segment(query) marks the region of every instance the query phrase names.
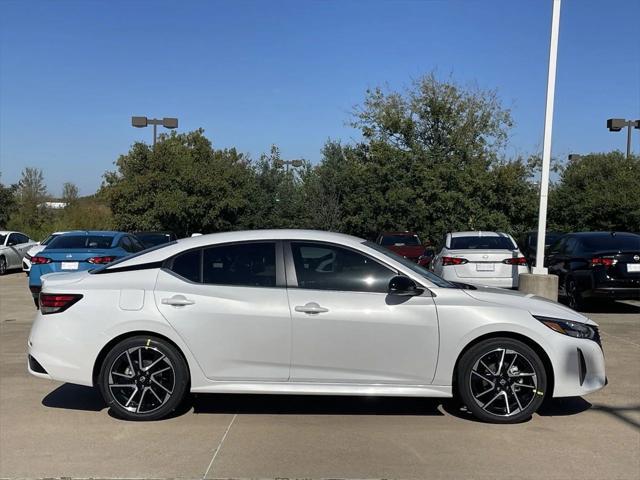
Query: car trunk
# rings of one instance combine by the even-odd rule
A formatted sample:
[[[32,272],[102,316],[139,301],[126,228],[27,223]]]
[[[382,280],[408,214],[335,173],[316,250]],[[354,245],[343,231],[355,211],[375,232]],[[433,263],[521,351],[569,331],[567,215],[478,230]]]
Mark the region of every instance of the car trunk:
[[[621,252],[617,251],[601,251],[595,252],[592,256],[592,258],[609,258],[615,261],[614,265],[604,267],[607,271],[607,275],[612,278],[617,280],[632,279],[636,279],[640,278],[640,249],[633,251],[625,251]]]
[[[94,257],[100,257],[113,256],[113,250],[109,249],[79,249],[75,250],[63,249],[44,249],[38,256],[49,258],[53,262],[46,264],[42,264],[43,269],[43,273],[64,272],[70,271],[85,270],[99,266],[89,263],[87,260]]]
[[[505,259],[518,257],[518,251],[491,249],[485,250],[449,250],[450,256],[463,258],[467,260],[467,263],[454,266],[456,275],[461,278],[510,278],[517,277],[518,273],[518,265],[511,265],[503,263]]]

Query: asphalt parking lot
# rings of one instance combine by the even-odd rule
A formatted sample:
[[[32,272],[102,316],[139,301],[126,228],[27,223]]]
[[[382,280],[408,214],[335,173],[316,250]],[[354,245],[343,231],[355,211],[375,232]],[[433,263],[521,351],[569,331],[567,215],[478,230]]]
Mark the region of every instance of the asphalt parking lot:
[[[0,478],[78,477],[85,478],[410,478],[422,479],[469,478],[640,479],[640,302],[617,303],[587,314],[600,324],[607,363],[609,384],[605,389],[587,397],[555,400],[527,423],[504,426],[482,424],[467,417],[451,402],[415,399],[333,397],[200,395],[170,420],[147,423],[124,422],[111,417],[95,389],[37,379],[27,374],[25,348],[34,309],[23,273],[15,273],[0,278]]]

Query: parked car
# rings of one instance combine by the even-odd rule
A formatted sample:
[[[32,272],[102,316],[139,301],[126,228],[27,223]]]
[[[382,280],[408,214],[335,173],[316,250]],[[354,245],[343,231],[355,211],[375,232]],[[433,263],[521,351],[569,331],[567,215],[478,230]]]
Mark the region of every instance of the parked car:
[[[640,299],[640,235],[622,232],[582,232],[567,234],[550,247],[545,263],[550,273],[559,276],[559,296],[566,298],[570,308],[581,309],[587,299]]]
[[[336,233],[295,230],[268,230],[220,233],[187,238],[87,271],[45,276],[37,314],[28,341],[28,371],[35,376],[99,388],[113,414],[126,419],[153,420],[168,416],[181,402],[187,392],[287,394],[370,395],[430,397],[452,397],[455,392],[473,414],[486,422],[513,423],[529,418],[546,397],[582,396],[602,388],[607,380],[597,324],[565,306],[535,297],[494,289],[460,288],[374,242]]]
[[[416,232],[403,231],[405,232],[382,232],[377,238],[376,243],[390,250],[423,266],[428,266],[434,254],[433,248],[428,246],[424,246]]]
[[[505,233],[480,231],[468,231],[466,232],[454,232],[446,234],[443,247],[431,262],[433,272],[445,279],[454,282],[476,285],[507,288],[518,288],[519,273],[528,273],[529,269],[526,259],[520,251],[513,237]]]
[[[167,231],[142,231],[140,232],[135,232],[134,234],[139,241],[147,248],[149,248],[174,241],[178,238],[175,233]]]
[[[42,241],[37,243],[28,249],[25,254],[22,260],[22,270],[28,275],[30,271],[31,267],[31,257],[35,256],[40,252],[56,237],[60,235],[69,232],[63,231],[55,232],[51,234]]]
[[[144,250],[144,246],[133,235],[121,232],[109,231],[74,231],[57,236],[37,255],[31,258],[31,271],[29,277],[29,288],[38,307],[38,297],[42,283],[41,277],[46,274],[58,272],[71,272],[81,270],[88,270],[97,266],[109,263],[119,258]]]
[[[0,231],[0,275],[6,274],[9,270],[21,268],[22,259],[27,251],[38,242],[31,239],[26,235],[20,232],[12,231]]]
[[[519,244],[522,253],[525,257],[529,265],[535,265],[536,260],[537,240],[537,230],[525,233]],[[562,237],[563,233],[557,232],[546,232],[545,237],[545,248],[549,247]]]

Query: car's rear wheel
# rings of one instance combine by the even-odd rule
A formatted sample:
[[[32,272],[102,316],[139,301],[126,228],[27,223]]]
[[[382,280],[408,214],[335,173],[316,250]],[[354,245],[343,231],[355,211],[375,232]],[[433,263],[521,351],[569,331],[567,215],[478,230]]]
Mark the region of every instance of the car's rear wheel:
[[[172,344],[160,338],[149,336],[136,336],[124,340],[115,345],[107,354],[102,364],[98,381],[101,392],[106,402],[116,416],[131,420],[156,420],[167,416],[177,408],[185,397],[189,380],[188,368],[182,356]]]
[[[457,383],[460,397],[472,414],[480,420],[493,423],[516,423],[529,419],[543,402],[547,383],[546,373],[542,362],[534,350],[522,342],[508,338],[496,338],[483,341],[470,348],[459,361]]]
[[[567,302],[569,307],[577,311],[583,308],[585,303],[583,298],[581,294],[578,289],[577,284],[574,279],[570,278],[566,281],[566,286]]]
[[[5,275],[7,271],[7,264],[6,259],[4,256],[0,256],[0,275]]]

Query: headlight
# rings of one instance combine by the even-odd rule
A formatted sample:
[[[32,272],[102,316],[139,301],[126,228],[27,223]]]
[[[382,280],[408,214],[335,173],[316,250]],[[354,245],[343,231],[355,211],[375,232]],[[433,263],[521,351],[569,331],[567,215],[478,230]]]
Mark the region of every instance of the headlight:
[[[534,315],[535,318],[551,329],[559,333],[576,338],[598,340],[597,329],[589,325],[583,323],[567,320],[563,320],[547,317]]]

